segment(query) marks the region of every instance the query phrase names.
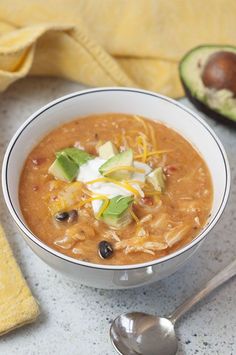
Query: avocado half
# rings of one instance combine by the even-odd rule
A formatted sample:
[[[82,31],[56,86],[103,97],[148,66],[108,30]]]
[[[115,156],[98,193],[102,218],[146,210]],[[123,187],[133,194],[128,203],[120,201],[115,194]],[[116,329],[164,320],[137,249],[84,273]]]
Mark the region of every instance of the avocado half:
[[[186,54],[181,61],[179,67],[180,78],[182,82],[186,95],[197,108],[212,118],[222,121],[225,123],[232,123],[236,128],[236,94],[232,90],[232,80],[234,80],[236,73],[236,47],[219,45],[203,45],[193,49]],[[213,80],[211,76],[215,76]],[[228,58],[232,59],[234,60],[228,60]]]

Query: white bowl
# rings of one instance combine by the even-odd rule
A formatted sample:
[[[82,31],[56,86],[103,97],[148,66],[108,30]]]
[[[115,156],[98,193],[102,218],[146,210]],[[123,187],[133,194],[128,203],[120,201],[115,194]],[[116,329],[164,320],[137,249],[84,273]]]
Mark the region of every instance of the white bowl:
[[[139,89],[119,88],[102,88],[76,92],[55,100],[31,115],[18,130],[10,142],[5,155],[2,170],[2,179],[3,191],[6,203],[12,217],[21,231],[26,242],[39,257],[55,269],[71,278],[78,280],[80,283],[100,288],[127,288],[139,286],[159,280],[173,273],[183,265],[196,251],[200,244],[216,223],[222,214],[228,198],[230,185],[230,173],[229,166],[225,151],[220,141],[210,127],[195,113],[173,100],[157,94]],[[32,233],[25,222],[20,209],[18,195],[18,188],[21,171],[26,157],[38,141],[57,126],[81,116],[102,113],[112,113],[118,113],[137,114],[151,119],[160,121],[179,132],[196,147],[207,163],[212,176],[214,191],[214,198],[211,216],[206,226],[193,241],[182,248],[169,255],[153,261],[140,264],[116,266],[99,265],[81,261],[64,255],[46,245]]]

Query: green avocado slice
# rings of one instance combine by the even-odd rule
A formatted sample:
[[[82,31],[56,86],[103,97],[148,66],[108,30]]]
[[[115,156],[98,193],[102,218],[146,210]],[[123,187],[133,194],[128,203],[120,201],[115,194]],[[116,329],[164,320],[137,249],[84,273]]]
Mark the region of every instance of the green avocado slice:
[[[221,53],[232,53],[236,55],[236,47],[225,45],[203,45],[193,49],[186,54],[181,61],[179,67],[179,72],[181,80],[187,96],[190,100],[197,108],[211,117],[226,122],[232,122],[235,126],[236,120],[236,97],[232,91],[226,87],[219,88],[216,89],[205,85],[203,81],[203,74],[207,64],[214,54],[215,55]],[[236,73],[234,66],[233,72]]]
[[[102,145],[98,148],[99,157],[103,159],[108,159],[112,157],[117,154],[118,154],[118,151],[116,147],[111,141],[108,141]]]
[[[108,225],[114,228],[118,229],[122,228],[127,225],[132,221],[132,217],[129,212],[129,208],[132,203],[134,199],[133,196],[124,196],[118,195],[110,200],[109,204],[107,208],[103,213],[101,217],[102,220]]]
[[[69,147],[71,148],[66,148],[60,151],[56,152],[56,159],[53,163],[49,168],[48,172],[58,179],[70,182],[74,180],[78,173],[79,169],[79,167],[83,164],[84,164],[89,160],[94,158],[90,154],[83,150],[73,147]]]
[[[79,166],[86,163],[89,160],[93,159],[94,157],[85,151],[74,147],[68,147],[70,148],[66,148],[56,153],[56,157],[60,156],[61,154],[65,155],[73,161]]]
[[[131,167],[133,163],[133,151],[130,149],[115,155],[109,159],[101,166],[100,165],[99,172],[103,175],[105,175],[110,178],[117,179],[115,180],[129,179],[131,175],[131,172],[127,170],[120,170],[112,172],[106,175],[107,172],[112,169],[124,166],[128,166]]]
[[[159,167],[157,168],[147,175],[147,181],[151,183],[156,191],[163,192],[164,192],[165,188],[166,177],[164,171],[162,167]]]
[[[53,175],[56,178],[64,181],[69,182],[73,181],[76,176],[78,172],[78,165],[70,159],[65,155],[64,154],[60,154],[49,168],[48,172]]]

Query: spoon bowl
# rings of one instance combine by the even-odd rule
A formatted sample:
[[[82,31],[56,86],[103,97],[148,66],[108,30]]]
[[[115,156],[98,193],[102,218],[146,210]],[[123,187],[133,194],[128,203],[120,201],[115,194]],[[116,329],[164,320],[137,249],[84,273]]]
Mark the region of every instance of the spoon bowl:
[[[172,355],[176,354],[178,345],[173,324],[169,319],[155,316],[139,312],[133,312],[121,315],[115,319],[111,326],[110,334],[112,342],[118,353],[128,355],[138,355],[142,354],[149,355]]]
[[[181,305],[167,318],[151,315],[140,312],[135,312],[123,314],[117,317],[113,322],[110,329],[110,337],[113,345],[119,354],[124,355],[172,355],[176,354],[178,347],[174,326],[176,322],[182,316],[196,304],[218,287],[236,275],[236,259],[217,274],[203,286],[201,290],[187,300]]]

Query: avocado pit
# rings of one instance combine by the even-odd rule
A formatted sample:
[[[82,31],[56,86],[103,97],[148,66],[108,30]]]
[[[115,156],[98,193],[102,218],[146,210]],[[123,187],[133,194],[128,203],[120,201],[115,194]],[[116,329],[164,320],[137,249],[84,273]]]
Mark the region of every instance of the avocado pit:
[[[225,89],[229,89],[236,97],[236,54],[231,52],[224,51],[220,51],[211,55],[205,65],[202,74],[202,81],[206,87],[218,90]]]

